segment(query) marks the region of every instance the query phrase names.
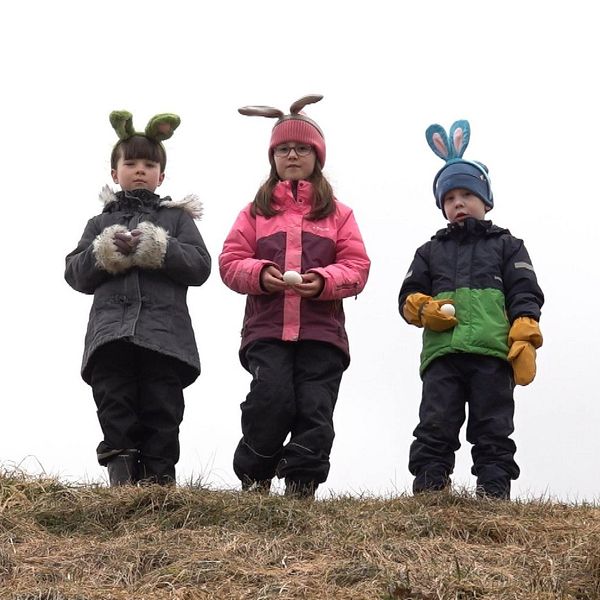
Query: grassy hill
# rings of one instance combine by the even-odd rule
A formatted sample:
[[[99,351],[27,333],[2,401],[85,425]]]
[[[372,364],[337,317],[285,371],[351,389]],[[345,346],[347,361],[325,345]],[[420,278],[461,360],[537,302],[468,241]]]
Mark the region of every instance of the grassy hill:
[[[14,473],[0,474],[0,598],[16,600],[96,600],[295,599],[394,600],[559,599],[590,600],[600,598],[600,507],[593,505],[566,505],[542,501],[522,502],[479,501],[466,494],[443,494],[385,499],[339,497],[313,502],[190,487],[166,488],[151,487],[110,489],[101,486],[68,484]]]

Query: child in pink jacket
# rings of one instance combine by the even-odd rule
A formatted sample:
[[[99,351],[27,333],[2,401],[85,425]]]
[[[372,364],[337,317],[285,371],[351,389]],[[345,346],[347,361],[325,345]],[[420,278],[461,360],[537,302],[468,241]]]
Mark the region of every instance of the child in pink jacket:
[[[244,489],[268,493],[273,477],[285,478],[287,496],[312,498],[318,485],[327,479],[330,466],[329,458],[334,437],[333,414],[343,373],[350,361],[342,299],[360,293],[366,285],[370,264],[353,212],[335,199],[331,186],[322,172],[326,151],[324,138],[320,127],[300,111],[306,105],[321,100],[323,96],[307,96],[294,103],[288,115],[277,109],[262,106],[241,108],[239,113],[277,118],[269,145],[270,176],[258,191],[254,200],[241,211],[226,239],[219,260],[220,273],[225,285],[247,297],[239,356],[243,366],[253,377],[248,395],[242,405],[242,436],[234,456],[234,470]]]

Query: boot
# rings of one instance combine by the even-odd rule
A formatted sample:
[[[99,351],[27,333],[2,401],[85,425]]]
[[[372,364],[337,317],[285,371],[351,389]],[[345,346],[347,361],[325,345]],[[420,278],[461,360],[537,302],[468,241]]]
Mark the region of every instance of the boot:
[[[296,481],[286,478],[285,481],[285,496],[296,499],[314,499],[316,490],[319,485],[313,481],[304,482],[300,481]]]
[[[429,492],[443,491],[449,489],[451,485],[451,480],[449,476],[446,472],[439,469],[433,469],[428,471],[426,470],[421,471],[415,478],[413,482],[413,494],[417,494]]]
[[[496,499],[503,500],[510,500],[511,484],[510,479],[499,479],[492,481],[477,481],[476,494],[478,498]]]
[[[138,468],[139,452],[136,450],[128,450],[115,456],[108,461],[107,465],[109,477],[109,482],[111,487],[134,484],[138,481]]]
[[[262,495],[268,496],[270,493],[271,483],[271,479],[259,480],[252,480],[247,478],[242,481],[242,490],[248,492],[253,492],[257,494]]]
[[[176,484],[176,475],[175,466],[167,460],[161,459],[150,459],[147,457],[141,457],[139,468],[139,482],[143,485],[158,485],[167,486]]]

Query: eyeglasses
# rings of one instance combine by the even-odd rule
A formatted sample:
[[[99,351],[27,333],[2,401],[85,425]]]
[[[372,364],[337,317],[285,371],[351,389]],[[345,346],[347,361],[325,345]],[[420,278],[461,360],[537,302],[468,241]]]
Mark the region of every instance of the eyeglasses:
[[[290,144],[282,144],[274,147],[274,155],[278,157],[287,157],[293,149],[298,157],[302,157],[307,156],[313,152],[312,146],[307,144],[300,144],[293,146],[288,145]]]

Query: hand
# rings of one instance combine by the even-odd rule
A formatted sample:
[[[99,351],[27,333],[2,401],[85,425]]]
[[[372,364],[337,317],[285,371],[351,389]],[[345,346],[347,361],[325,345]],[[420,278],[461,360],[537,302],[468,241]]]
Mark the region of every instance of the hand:
[[[272,265],[269,265],[262,270],[260,276],[260,282],[262,289],[268,293],[276,293],[285,290],[288,286],[283,280],[283,276],[280,270],[276,267]]]
[[[317,297],[323,290],[325,283],[324,279],[320,274],[313,272],[302,274],[302,283],[291,286],[291,289],[300,296],[304,298],[310,298]]]
[[[536,374],[536,349],[540,347],[543,343],[543,338],[537,321],[530,317],[518,317],[514,321],[510,329],[508,337],[509,352],[507,358],[511,363],[516,384],[525,386],[532,382]]]
[[[140,240],[140,236],[142,232],[138,229],[135,229],[130,232],[117,232],[114,234],[113,241],[119,252],[124,255],[128,255],[135,252]]]
[[[453,300],[449,299],[434,299],[430,296],[422,293],[417,292],[407,296],[403,309],[403,315],[408,322],[419,327],[425,327],[433,331],[440,332],[445,331],[454,327],[458,324],[458,320],[453,316],[446,315],[440,311],[440,307],[445,304],[454,304]]]
[[[532,382],[536,374],[536,349],[532,344],[526,341],[514,341],[511,346],[508,354],[508,358],[512,366],[515,384],[525,386]]]
[[[533,345],[536,349],[542,346],[543,342],[543,337],[537,321],[530,317],[517,317],[514,321],[510,329],[508,337],[508,345],[512,346],[515,341],[526,341]]]
[[[440,311],[440,306],[447,304],[453,304],[453,301],[449,299],[433,299],[421,305],[420,312],[420,318],[422,325],[426,328],[436,332],[442,332],[450,329],[454,327],[459,323],[455,316],[448,315]]]

